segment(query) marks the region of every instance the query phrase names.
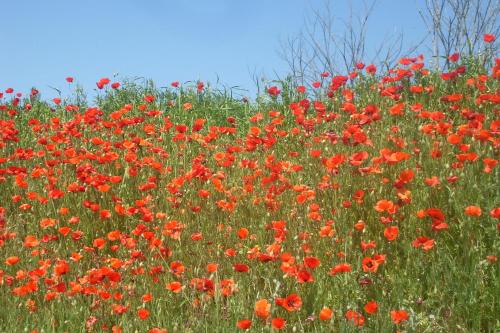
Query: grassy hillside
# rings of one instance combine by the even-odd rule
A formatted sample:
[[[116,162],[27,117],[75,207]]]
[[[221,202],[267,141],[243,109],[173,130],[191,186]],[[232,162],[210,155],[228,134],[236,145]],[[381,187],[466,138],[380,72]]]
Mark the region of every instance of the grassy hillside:
[[[281,82],[254,101],[240,100],[201,84],[158,89],[152,84],[114,83],[101,78],[96,103],[88,103],[78,89],[70,96],[45,102],[34,89],[27,97],[5,91],[0,98],[0,307],[0,332],[232,332],[247,329],[251,332],[268,332],[280,329],[286,332],[490,332],[500,331],[500,282],[499,278],[500,212],[498,158],[500,139],[499,96],[500,61],[487,70],[470,61],[455,64],[447,74],[427,71],[422,58],[406,58],[390,73],[380,73],[372,66],[361,66],[345,77],[325,74],[307,88]]]

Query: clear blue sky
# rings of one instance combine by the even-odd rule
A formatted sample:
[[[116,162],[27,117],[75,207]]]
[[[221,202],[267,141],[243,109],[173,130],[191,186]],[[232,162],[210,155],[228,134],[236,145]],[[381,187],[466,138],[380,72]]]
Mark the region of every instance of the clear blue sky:
[[[321,8],[321,1],[277,0],[212,0],[183,1],[95,0],[76,1],[70,0],[17,0],[0,2],[0,32],[2,40],[0,55],[0,91],[10,87],[26,93],[33,86],[37,87],[45,98],[53,97],[57,94],[47,86],[51,86],[66,90],[65,76],[72,76],[90,92],[95,88],[95,82],[102,77],[112,77],[114,73],[129,77],[139,76],[151,78],[160,86],[165,86],[174,81],[200,80],[215,82],[218,75],[227,86],[239,85],[252,91],[253,85],[250,74],[254,72],[272,77],[274,72],[284,75],[286,68],[277,53],[280,40],[297,33],[303,25],[305,15],[314,7]],[[370,21],[369,41],[376,41],[388,34],[404,31],[406,43],[413,43],[424,35],[423,26],[418,14],[415,0],[380,0]],[[344,16],[348,13],[349,0],[335,0],[334,5],[335,15]],[[362,1],[353,0],[354,8],[361,8]]]

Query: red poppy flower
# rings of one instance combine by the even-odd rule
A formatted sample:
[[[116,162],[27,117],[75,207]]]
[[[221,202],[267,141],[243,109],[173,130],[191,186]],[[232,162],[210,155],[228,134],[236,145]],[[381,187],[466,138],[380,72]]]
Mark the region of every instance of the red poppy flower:
[[[391,312],[391,317],[392,321],[396,324],[400,324],[400,323],[408,320],[410,318],[405,310],[394,310],[392,311]]]
[[[307,267],[311,269],[315,269],[317,267],[321,264],[318,258],[314,257],[305,257],[304,259],[304,263]]]
[[[233,265],[233,267],[236,272],[248,272],[249,270],[249,266],[245,264],[237,263]]]
[[[339,273],[351,272],[352,270],[352,266],[346,263],[341,264],[337,265],[330,270],[329,274],[333,276]]]
[[[238,329],[243,330],[247,330],[251,328],[252,322],[251,320],[247,319],[242,319],[244,320],[239,320],[236,325]]]
[[[453,62],[457,62],[458,61],[460,56],[459,53],[454,53],[448,57],[449,61]]]
[[[494,35],[490,34],[484,34],[483,39],[486,43],[491,43],[495,41],[496,39],[496,37]]]
[[[288,311],[291,312],[300,310],[300,309],[302,305],[302,300],[300,296],[296,294],[291,294],[285,298],[277,298],[275,301],[278,306],[282,306],[284,308]]]
[[[180,293],[182,291],[183,287],[181,283],[177,281],[175,281],[166,285],[166,289],[167,289],[173,292],[174,293]]]
[[[388,241],[392,241],[396,239],[398,236],[399,232],[399,228],[396,226],[391,226],[384,229],[384,236]]]
[[[277,88],[279,87],[273,86],[269,88],[268,87],[267,93],[268,91],[268,94],[272,96],[276,96],[280,94],[282,92]]]
[[[138,317],[142,320],[146,320],[149,316],[149,314],[150,314],[148,310],[144,308],[142,308],[137,311],[137,313]]]
[[[365,319],[363,315],[353,310],[348,310],[345,315],[346,319],[353,322],[356,326],[362,327],[364,325]]]
[[[371,315],[376,313],[378,309],[378,305],[376,301],[370,301],[366,303],[364,307],[365,312]]]
[[[273,328],[279,330],[285,327],[286,323],[286,320],[280,317],[276,317],[278,318],[273,318],[271,322]]]

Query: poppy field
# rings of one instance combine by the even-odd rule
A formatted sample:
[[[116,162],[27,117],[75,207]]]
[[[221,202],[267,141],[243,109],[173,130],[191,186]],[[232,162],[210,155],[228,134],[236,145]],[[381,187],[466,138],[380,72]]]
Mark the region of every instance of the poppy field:
[[[271,85],[254,101],[232,97],[228,91],[217,91],[204,82],[172,83],[168,88],[104,78],[97,81],[95,102],[88,105],[70,76],[66,78],[71,94],[44,101],[36,88],[24,94],[5,87],[0,95],[0,332],[273,332],[491,332],[500,331],[500,220],[498,156],[500,143],[500,59],[486,69],[473,59],[461,59],[456,53],[447,72],[437,72],[426,67],[424,56],[403,59],[389,72],[359,62],[351,73],[336,75],[326,72],[305,87],[284,81]]]

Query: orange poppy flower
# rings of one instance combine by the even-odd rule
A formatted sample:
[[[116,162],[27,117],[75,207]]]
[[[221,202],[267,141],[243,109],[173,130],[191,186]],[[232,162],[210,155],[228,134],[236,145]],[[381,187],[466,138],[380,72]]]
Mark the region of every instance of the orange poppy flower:
[[[469,216],[481,216],[481,208],[478,206],[469,206],[465,208],[465,214]]]
[[[396,226],[391,226],[384,229],[384,236],[388,241],[392,241],[396,239],[398,236],[399,232],[399,228]]]
[[[241,239],[245,239],[248,235],[249,233],[248,229],[244,228],[240,228],[237,233],[239,238]]]
[[[5,264],[9,266],[10,266],[14,265],[20,261],[20,258],[16,256],[12,256],[7,258],[6,257]]]
[[[23,244],[24,246],[29,248],[38,246],[39,244],[39,242],[36,237],[32,235],[27,235],[29,236],[26,236]]]
[[[214,263],[210,263],[208,264],[207,265],[207,270],[209,273],[213,273],[217,271],[218,267],[218,264]]]
[[[381,199],[383,200],[379,200],[374,207],[377,212],[387,212],[391,214],[393,214],[397,211],[393,202],[389,200]]]
[[[256,302],[255,305],[254,311],[257,316],[264,319],[268,317],[270,313],[269,313],[271,306],[271,304],[265,299],[261,299]]]
[[[165,329],[157,328],[153,328],[149,330],[148,333],[167,333],[169,332]]]
[[[181,283],[177,281],[175,281],[166,285],[166,289],[170,290],[174,293],[180,293],[182,291],[183,287]]]
[[[319,314],[319,319],[323,321],[326,321],[331,319],[333,315],[333,311],[330,309],[326,307],[322,309]]]

